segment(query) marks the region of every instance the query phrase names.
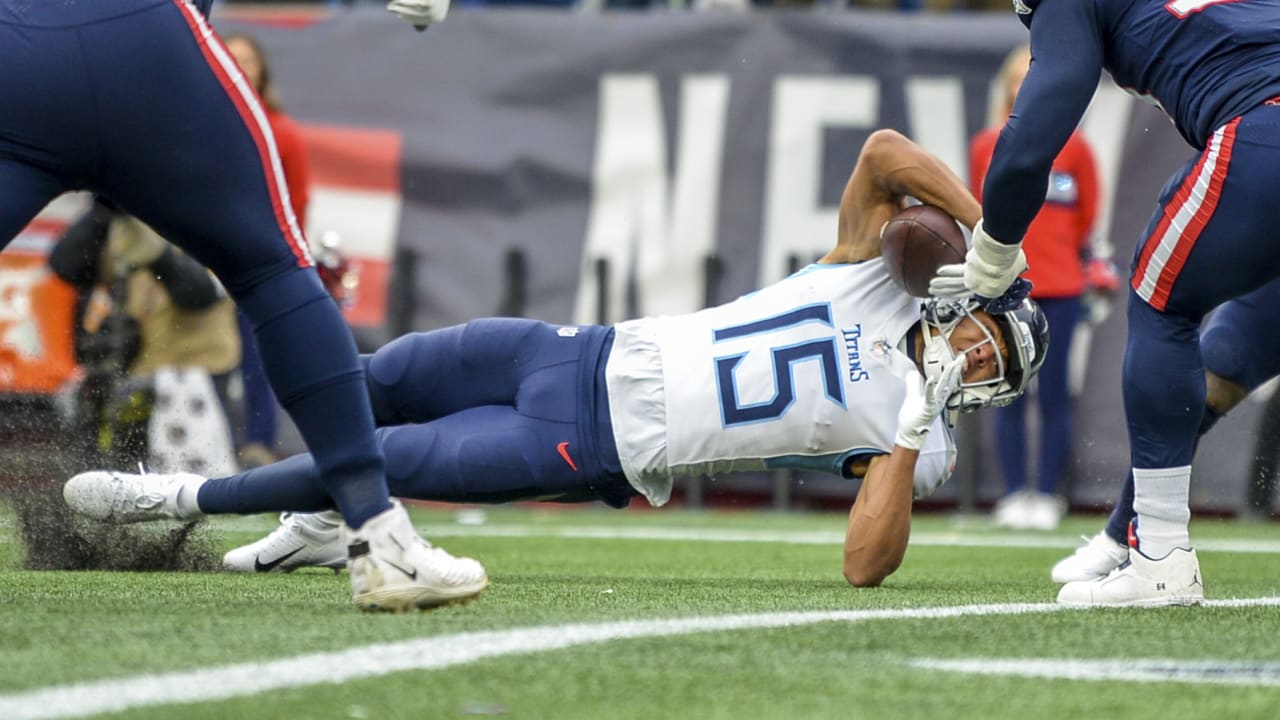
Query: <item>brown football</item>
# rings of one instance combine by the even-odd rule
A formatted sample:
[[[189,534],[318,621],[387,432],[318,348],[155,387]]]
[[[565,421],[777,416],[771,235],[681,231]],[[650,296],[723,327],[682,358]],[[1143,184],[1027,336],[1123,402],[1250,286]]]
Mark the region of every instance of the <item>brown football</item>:
[[[881,234],[881,254],[891,278],[909,294],[918,297],[928,297],[928,286],[940,265],[964,262],[966,250],[964,235],[959,225],[950,215],[938,207],[929,205],[918,205],[907,208],[893,217],[883,228]]]

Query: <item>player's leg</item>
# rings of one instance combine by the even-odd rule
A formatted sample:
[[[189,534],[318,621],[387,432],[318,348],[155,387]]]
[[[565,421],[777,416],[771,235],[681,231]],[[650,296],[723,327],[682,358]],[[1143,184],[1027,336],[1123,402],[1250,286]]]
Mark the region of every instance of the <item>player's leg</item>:
[[[372,414],[350,331],[313,269],[291,208],[272,134],[255,96],[204,20],[185,3],[173,3],[84,29],[83,37],[92,54],[116,62],[103,90],[113,103],[104,113],[102,134],[108,155],[102,185],[107,194],[214,270],[251,321],[265,369],[280,402],[290,414],[316,460],[326,487],[350,529],[355,602],[365,609],[402,609],[428,606],[478,593],[488,581],[475,561],[457,560],[459,573],[449,572],[450,558],[420,542],[404,509],[389,502],[381,453],[374,438]],[[140,34],[154,54],[136,51]],[[393,568],[411,566],[419,569],[398,574]]]
[[[1072,400],[1070,396],[1068,375],[1071,344],[1080,316],[1081,305],[1079,296],[1044,299],[1040,304],[1046,315],[1051,337],[1057,337],[1062,341],[1050,344],[1046,359],[1037,378],[1036,396],[1041,420],[1037,488],[1033,509],[1034,527],[1041,530],[1057,529],[1069,506],[1062,487],[1074,439]]]
[[[577,366],[585,337],[578,337],[576,328],[568,328],[563,336],[560,327],[532,320],[501,318],[483,318],[449,328],[401,336],[361,360],[366,367],[369,396],[379,425],[428,422],[461,410],[488,405],[515,406],[521,396],[541,406],[542,399],[528,397],[531,388],[541,386],[528,380],[534,376]],[[577,398],[577,380],[570,375],[560,391],[563,396]]]
[[[59,180],[45,171],[4,155],[4,139],[0,137],[0,198],[4,198],[0,205],[0,249],[4,248],[31,220],[47,203],[63,191]]]
[[[601,441],[611,430],[589,397],[597,381],[589,368],[598,363],[600,328],[573,328],[573,333],[561,333],[562,328],[531,320],[485,319],[442,330],[403,336],[366,358],[375,406],[395,423],[376,432],[387,462],[388,484],[394,496],[419,500],[496,503],[539,498],[564,502],[599,500],[619,505],[630,493],[611,445]],[[284,461],[206,483],[199,491],[199,508],[207,514],[319,510],[330,506],[313,463],[304,454]]]
[[[1024,528],[1028,509],[1026,469],[1027,465],[1025,416],[1028,398],[1023,395],[1007,406],[994,408],[994,420],[996,435],[996,447],[1004,484],[1004,494],[996,503],[993,513],[993,521],[997,526],[1017,529]]]
[[[178,3],[85,28],[87,45],[123,64],[104,85],[120,112],[104,116],[102,133],[108,162],[102,183],[108,195],[215,271],[251,322],[266,371],[281,402],[295,420],[345,518],[355,527],[389,507],[361,372],[348,328],[316,275],[290,206],[271,132],[256,98],[211,30],[191,7]],[[166,59],[164,72],[143,70],[158,58],[141,53],[110,54],[109,48],[145,32]],[[146,82],[126,81],[129,76],[146,77]]]
[[[563,423],[531,418],[508,406],[492,405],[467,409],[427,423],[382,428],[378,431],[387,461],[389,488],[396,497],[459,503],[497,503],[533,501],[572,503],[602,501],[619,507],[635,494],[620,473],[614,475],[588,464],[590,457],[574,458],[583,464],[574,467],[544,451],[566,434]],[[330,502],[308,455],[302,455],[226,478],[209,480],[198,489],[198,505],[204,513],[257,512],[287,508],[314,512]],[[258,541],[233,549],[223,556],[223,568],[239,572],[288,572],[306,566],[342,567],[346,562],[337,539],[339,523],[330,512],[285,513],[278,528]]]
[[[242,465],[258,466],[268,464],[274,460],[277,430],[277,401],[268,380],[259,355],[251,324],[242,312],[237,311],[237,323],[242,345],[242,359],[240,369],[244,398],[244,426],[242,435],[237,438],[240,445],[238,452]]]
[[[1277,218],[1267,189],[1280,180],[1280,133],[1273,132],[1277,109],[1261,107],[1219,129],[1200,158],[1171,181],[1135,259],[1128,313],[1129,325],[1124,370],[1124,399],[1130,439],[1138,552],[1130,554],[1130,564],[1093,583],[1068,583],[1058,597],[1061,602],[1078,605],[1157,605],[1198,603],[1203,597],[1198,562],[1188,537],[1190,464],[1207,394],[1199,340],[1199,321],[1216,305],[1247,293],[1280,276],[1280,255],[1263,229],[1273,227]]]
[[[47,203],[72,186],[73,178],[81,180],[81,163],[91,163],[94,157],[91,144],[83,136],[93,131],[92,125],[87,125],[79,104],[89,98],[80,79],[81,67],[66,59],[76,51],[74,32],[60,29],[24,27],[4,10],[0,11],[0,89],[0,194],[0,249],[6,246]]]
[[[601,328],[574,329],[574,334],[561,334],[560,328],[536,321],[492,319],[432,332],[404,336],[368,358],[372,368],[381,368],[386,384],[370,383],[376,393],[393,393],[399,406],[436,419],[380,428],[376,436],[387,460],[388,485],[395,496],[413,499],[461,502],[504,502],[542,498],[573,502],[598,499],[622,505],[609,490],[625,484],[613,446],[603,440],[611,431],[606,417],[598,417],[595,398],[583,399],[598,381],[587,368],[599,362]],[[317,511],[334,507],[313,457],[304,453],[279,462],[201,483],[190,497],[173,496],[168,502],[135,509],[130,496],[113,497],[108,490],[93,490],[107,507],[130,507],[131,518],[139,520],[214,514],[247,514],[284,511]],[[147,475],[121,491],[165,496],[166,475]],[[74,484],[104,483],[113,473],[91,473]],[[411,379],[423,365],[438,371],[421,375],[422,383]],[[111,511],[88,509],[87,514],[98,515]],[[99,502],[86,496],[82,503]]]
[[[1267,330],[1280,322],[1280,281],[1273,281],[1262,288],[1223,305],[1210,316],[1200,333],[1201,352],[1206,367],[1206,400],[1195,443],[1250,392],[1272,377],[1280,374],[1280,335]],[[1128,533],[1135,514],[1133,508],[1133,475],[1130,469],[1122,485],[1120,494],[1103,531],[1054,566],[1051,573],[1053,581],[1061,583],[1103,577],[1128,559]]]

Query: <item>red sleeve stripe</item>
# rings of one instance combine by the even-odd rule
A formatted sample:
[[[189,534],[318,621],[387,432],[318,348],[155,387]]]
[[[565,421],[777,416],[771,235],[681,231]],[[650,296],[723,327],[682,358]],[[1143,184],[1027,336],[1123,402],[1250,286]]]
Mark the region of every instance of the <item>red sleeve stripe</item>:
[[[290,203],[287,185],[277,146],[266,115],[255,93],[222,43],[212,31],[205,18],[184,0],[173,0],[196,37],[198,44],[210,67],[237,109],[256,145],[269,191],[278,229],[292,250],[300,267],[308,267],[314,264],[304,237]]]

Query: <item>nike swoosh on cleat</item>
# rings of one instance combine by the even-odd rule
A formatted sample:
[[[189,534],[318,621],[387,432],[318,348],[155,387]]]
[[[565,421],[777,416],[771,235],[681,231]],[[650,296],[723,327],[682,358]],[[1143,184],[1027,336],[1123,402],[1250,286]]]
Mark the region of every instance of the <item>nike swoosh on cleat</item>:
[[[264,563],[261,561],[260,556],[256,556],[254,564],[255,572],[268,572],[274,569],[283,562],[304,549],[299,547],[275,559]]]
[[[568,452],[568,442],[562,442],[557,444],[556,449],[559,454],[573,471],[578,471],[578,468]]]
[[[387,561],[385,561],[387,565],[391,566],[402,573],[412,581],[416,581],[417,575],[416,568],[411,571],[405,569],[397,564]]]

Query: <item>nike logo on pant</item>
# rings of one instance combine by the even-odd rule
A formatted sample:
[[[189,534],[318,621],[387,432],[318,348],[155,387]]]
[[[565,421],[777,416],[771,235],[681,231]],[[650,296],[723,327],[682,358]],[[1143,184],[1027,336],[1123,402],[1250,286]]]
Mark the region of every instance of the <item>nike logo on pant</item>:
[[[561,457],[569,466],[573,471],[578,471],[578,468],[569,454],[568,450],[569,442],[562,442],[556,445],[557,451]]]

